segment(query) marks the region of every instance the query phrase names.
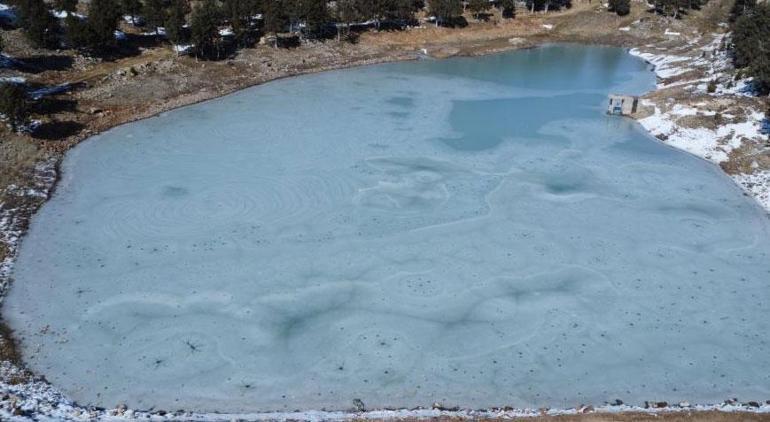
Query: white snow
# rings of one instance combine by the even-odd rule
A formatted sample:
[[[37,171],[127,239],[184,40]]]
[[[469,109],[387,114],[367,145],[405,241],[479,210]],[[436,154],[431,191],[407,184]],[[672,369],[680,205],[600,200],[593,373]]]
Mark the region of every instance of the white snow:
[[[740,174],[732,176],[736,181],[746,192],[752,196],[766,209],[770,210],[770,171],[764,171],[751,174]]]
[[[543,24],[542,27],[547,30],[552,30],[554,26],[555,25],[549,24]]]
[[[172,48],[179,54],[187,54],[191,52],[195,45],[191,44],[177,44]]]
[[[0,3],[0,22],[4,21],[10,24],[15,24],[18,18],[14,7],[7,5],[3,3]]]
[[[74,16],[77,17],[82,20],[87,18],[85,17],[87,16],[77,13],[73,12],[69,12],[61,10],[54,10],[53,12],[52,10],[52,15],[60,19],[64,19],[68,17],[70,13]]]
[[[728,122],[719,124],[716,129],[683,127],[677,123],[680,118],[687,116],[716,116],[716,111],[700,108],[704,103],[689,105],[675,104],[666,111],[648,101],[642,100],[642,106],[654,107],[654,113],[646,118],[639,119],[639,123],[651,133],[667,144],[718,164],[727,160],[731,151],[739,147],[747,139],[760,140],[766,137],[764,126],[767,125],[764,114],[757,110],[749,111],[744,121],[732,123]],[[640,57],[652,64],[657,75],[663,81],[658,84],[659,88],[681,86],[696,92],[707,93],[709,82],[714,81],[717,89],[709,95],[717,97],[732,96],[754,96],[750,77],[735,81],[730,78],[731,60],[728,52],[719,49],[725,40],[726,34],[714,34],[712,41],[701,48],[702,55],[695,57],[662,53],[644,52],[639,49],[630,49],[630,54]],[[760,203],[766,209],[770,212],[770,204],[767,198],[770,180],[765,172],[758,175],[743,175],[733,176],[734,180]],[[704,68],[707,77],[669,83],[665,80],[692,70],[694,66]],[[726,114],[721,117],[727,120],[735,119],[734,115]]]

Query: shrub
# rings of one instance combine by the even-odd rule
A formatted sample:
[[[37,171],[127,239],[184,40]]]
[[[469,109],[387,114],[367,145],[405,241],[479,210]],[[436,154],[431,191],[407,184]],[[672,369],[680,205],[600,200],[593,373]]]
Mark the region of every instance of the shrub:
[[[715,80],[711,80],[708,84],[707,87],[707,91],[708,93],[712,93],[716,92],[717,86],[717,84]]]

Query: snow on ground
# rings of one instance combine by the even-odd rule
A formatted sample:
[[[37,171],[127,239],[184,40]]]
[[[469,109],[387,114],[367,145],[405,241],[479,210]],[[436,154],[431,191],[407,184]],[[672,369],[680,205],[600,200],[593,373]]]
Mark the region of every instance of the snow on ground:
[[[68,17],[70,13],[72,13],[73,16],[77,17],[82,20],[86,18],[85,15],[73,12],[63,11],[65,10],[55,10],[51,12],[53,16],[60,19],[64,19]]]
[[[15,253],[21,234],[21,223],[18,218],[18,210],[12,208],[6,209],[4,202],[0,202],[0,243],[4,245],[10,251],[2,262],[0,260],[0,301],[1,301],[5,291],[10,274]],[[35,178],[32,187],[24,188],[12,185],[6,189],[5,193],[18,196],[27,196],[41,198],[46,198],[56,178],[55,165],[55,161],[47,161],[37,167],[35,173]]]
[[[607,404],[597,407],[587,406],[565,409],[526,409],[498,408],[477,410],[463,409],[446,409],[437,403],[431,408],[384,410],[310,411],[248,413],[244,414],[176,412],[153,412],[137,411],[120,406],[111,410],[83,408],[72,402],[44,381],[36,380],[22,384],[10,384],[0,381],[0,393],[4,396],[0,403],[0,419],[15,422],[40,421],[110,421],[133,420],[170,421],[314,421],[371,420],[413,418],[450,418],[473,419],[495,418],[508,419],[526,417],[572,415],[584,413],[595,413],[614,414],[624,412],[635,412],[649,414],[657,414],[700,411],[740,412],[762,414],[770,414],[770,404],[729,402],[713,405],[691,405],[685,402],[670,406],[664,403],[650,403],[648,407],[630,406],[621,404]],[[17,368],[4,361],[0,366],[0,379],[28,376]]]
[[[763,171],[752,174],[741,174],[733,176],[733,179],[737,181],[744,190],[758,200],[759,203],[766,209],[770,210],[770,171]]]
[[[15,24],[18,18],[16,12],[14,8],[4,3],[0,3],[0,22],[4,22],[10,24]]]
[[[725,121],[717,124],[715,129],[704,127],[689,127],[681,123],[681,119],[692,116],[718,117],[705,101],[688,105],[680,104],[657,104],[649,100],[642,100],[641,104],[654,110],[650,116],[639,119],[639,123],[653,135],[665,143],[717,164],[727,161],[730,153],[748,140],[760,143],[767,138],[767,117],[760,110],[748,110],[744,119],[735,122],[735,116],[727,114],[721,116]],[[731,76],[732,62],[729,52],[722,48],[728,34],[713,34],[713,40],[696,50],[680,54],[673,54],[663,51],[654,51],[653,45],[642,49],[630,49],[630,54],[640,57],[650,63],[659,79],[658,89],[679,87],[697,94],[723,98],[733,96],[755,96],[751,78],[736,79]],[[766,210],[770,211],[770,201],[767,194],[770,189],[770,176],[766,173],[730,175],[747,192],[753,196]],[[702,70],[693,79],[675,80],[678,77],[694,70]],[[708,92],[710,83],[714,92]]]
[[[639,123],[652,134],[668,144],[718,164],[728,160],[730,152],[740,147],[744,139],[759,138],[763,136],[761,132],[764,118],[763,113],[753,112],[748,116],[746,121],[734,123],[723,123],[713,130],[705,127],[691,128],[676,124],[679,118],[689,116],[715,116],[715,112],[711,110],[699,110],[689,106],[676,105],[666,112],[662,112],[658,106],[647,100],[643,100],[641,105],[653,107],[655,111],[652,115],[639,119]]]

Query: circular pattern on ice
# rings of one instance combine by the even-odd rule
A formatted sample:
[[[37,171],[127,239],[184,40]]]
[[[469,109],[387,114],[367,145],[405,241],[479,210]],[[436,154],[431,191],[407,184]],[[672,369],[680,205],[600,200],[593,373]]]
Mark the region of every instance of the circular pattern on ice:
[[[770,398],[770,359],[766,335],[770,327],[770,232],[767,219],[728,179],[708,164],[655,143],[631,122],[602,115],[607,92],[638,92],[655,82],[643,63],[617,49],[548,47],[491,57],[385,65],[284,80],[115,129],[78,146],[65,159],[62,183],[35,220],[23,244],[11,292],[3,306],[4,316],[21,337],[24,356],[31,366],[83,404],[220,411],[347,408],[359,397],[370,407],[429,405],[434,402],[473,408],[495,406],[569,406],[620,399],[632,404],[650,400],[720,401],[726,397]]]

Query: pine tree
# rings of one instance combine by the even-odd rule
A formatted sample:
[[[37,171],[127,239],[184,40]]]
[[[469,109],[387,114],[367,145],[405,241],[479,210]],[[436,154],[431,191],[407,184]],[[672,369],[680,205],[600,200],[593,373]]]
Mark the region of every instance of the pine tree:
[[[105,50],[116,46],[115,34],[118,22],[121,16],[121,10],[119,5],[116,0],[91,0],[88,16],[87,24],[90,34],[89,41],[90,47],[96,50]]]
[[[462,6],[459,0],[430,0],[430,10],[437,20],[436,25],[442,24],[451,23],[455,17],[462,15]]]
[[[630,0],[609,0],[608,7],[609,11],[614,12],[620,16],[624,16],[630,14]]]
[[[50,7],[42,0],[24,0],[19,3],[19,9],[22,28],[27,37],[35,46],[43,48],[55,47],[58,42],[59,22],[51,13]]]
[[[218,31],[218,27],[221,15],[221,11],[215,0],[205,0],[194,9],[191,18],[191,41],[195,46],[196,56],[200,57],[209,58],[214,55],[219,60],[221,52]]]
[[[91,45],[90,31],[86,22],[82,20],[78,17],[72,14],[68,14],[64,21],[66,37],[70,46],[74,48],[82,48]]]
[[[144,4],[142,8],[142,14],[145,20],[146,25],[154,31],[157,36],[158,28],[164,25],[166,18],[164,11],[164,7],[163,0],[144,0]]]
[[[338,41],[341,40],[344,31],[346,39],[350,37],[350,24],[356,20],[360,19],[361,15],[358,5],[358,0],[337,0],[335,7],[335,18],[338,23],[337,30],[337,37]]]
[[[324,25],[330,21],[330,15],[327,6],[326,0],[299,0],[295,2],[296,4],[295,16],[298,20],[306,22],[306,31],[315,36],[319,35],[322,31]]]
[[[29,107],[28,107],[26,90],[20,85],[12,83],[2,83],[0,86],[0,113],[9,124],[14,132],[18,130],[26,121],[28,116]]]
[[[486,0],[469,0],[468,8],[477,20],[479,20],[482,13],[489,9],[489,2]]]
[[[237,44],[243,46],[250,45],[253,41],[252,32],[252,18],[257,12],[257,3],[253,0],[225,0],[223,4],[223,12],[224,16],[231,24]]]
[[[278,33],[284,32],[289,25],[290,21],[290,17],[288,11],[288,7],[286,7],[286,1],[282,0],[267,0],[264,5],[263,17],[264,19],[264,32],[277,34]]]
[[[748,67],[749,74],[755,78],[755,84],[762,93],[770,92],[770,40],[770,4],[765,3],[757,6],[750,12],[742,15],[735,23],[733,33],[733,40],[734,60],[737,67]]]
[[[751,11],[755,8],[757,4],[757,0],[736,0],[733,5],[731,12],[730,18],[731,22],[733,22],[742,15]]]
[[[131,23],[136,25],[136,16],[140,14],[143,6],[140,0],[122,0],[122,9],[125,14],[131,17]]]
[[[514,18],[516,13],[515,10],[515,0],[502,0],[501,5],[503,18]]]
[[[77,9],[78,0],[55,0],[54,4],[57,10],[68,12],[68,14],[75,12]]]
[[[169,7],[165,24],[166,34],[168,39],[172,44],[177,45],[182,43],[185,41],[184,30],[184,26],[186,23],[186,15],[188,12],[189,7],[185,0],[174,0]]]

